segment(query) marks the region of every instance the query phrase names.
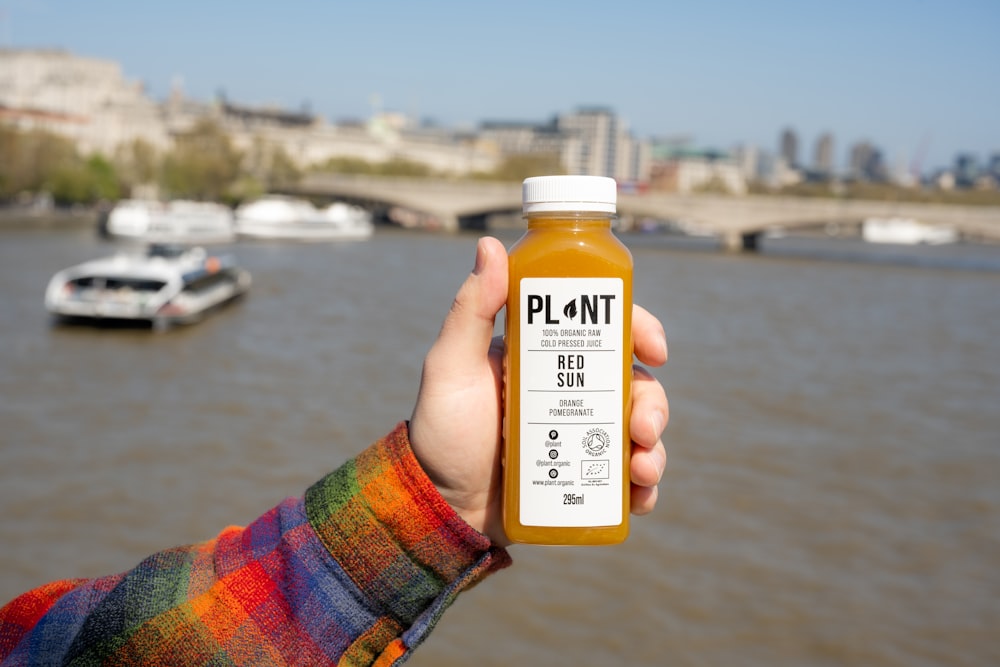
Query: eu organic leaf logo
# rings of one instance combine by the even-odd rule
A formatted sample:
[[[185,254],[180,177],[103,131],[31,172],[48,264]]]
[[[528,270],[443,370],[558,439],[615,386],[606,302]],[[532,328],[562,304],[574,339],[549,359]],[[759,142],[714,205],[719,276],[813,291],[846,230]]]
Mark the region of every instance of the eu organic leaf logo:
[[[571,320],[575,318],[577,314],[577,310],[576,301],[572,300],[563,308],[563,313],[567,318]]]

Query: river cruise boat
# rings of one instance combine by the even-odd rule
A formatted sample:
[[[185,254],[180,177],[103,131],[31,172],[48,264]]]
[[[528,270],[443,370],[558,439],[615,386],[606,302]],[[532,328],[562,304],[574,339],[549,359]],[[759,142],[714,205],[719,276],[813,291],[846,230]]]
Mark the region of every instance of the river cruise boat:
[[[176,324],[189,324],[199,321],[210,311],[245,294],[252,281],[248,271],[238,266],[230,255],[208,254],[204,248],[154,244],[140,252],[122,252],[110,257],[88,261],[57,272],[50,280],[45,295],[45,305],[48,311],[60,321],[71,322],[147,324],[160,329]]]
[[[952,228],[922,223],[912,219],[904,218],[869,218],[864,221],[862,228],[862,237],[866,242],[873,243],[912,245],[926,244],[931,245],[937,245],[955,243],[958,239],[958,233]]]
[[[300,198],[269,195],[239,206],[235,213],[235,229],[238,236],[243,238],[309,241],[357,240],[370,237],[374,231],[372,215],[364,209],[341,202],[337,202],[325,208],[318,208],[308,201]]]
[[[180,243],[196,245],[231,242],[235,238],[234,217],[231,208],[218,203],[183,200],[164,202],[153,200],[127,199],[119,202],[109,213],[102,230],[107,237],[122,240],[131,240],[146,243]]]

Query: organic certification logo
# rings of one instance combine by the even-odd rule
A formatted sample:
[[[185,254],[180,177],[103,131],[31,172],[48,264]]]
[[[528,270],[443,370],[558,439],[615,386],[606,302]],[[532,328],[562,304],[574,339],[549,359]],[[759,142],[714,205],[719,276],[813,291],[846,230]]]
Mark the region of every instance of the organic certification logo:
[[[606,452],[610,445],[610,437],[608,433],[599,427],[588,430],[582,441],[583,447],[587,454],[594,457],[599,456]]]

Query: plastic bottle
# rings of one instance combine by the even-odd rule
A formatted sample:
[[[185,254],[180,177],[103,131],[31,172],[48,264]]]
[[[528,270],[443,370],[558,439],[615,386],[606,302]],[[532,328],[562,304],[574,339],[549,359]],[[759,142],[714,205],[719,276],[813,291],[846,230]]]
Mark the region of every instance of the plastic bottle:
[[[506,322],[503,518],[505,532],[510,540],[521,543],[590,545],[620,543],[628,536],[630,439],[628,425],[631,400],[632,339],[631,332],[633,263],[630,252],[612,233],[617,191],[614,179],[589,176],[546,176],[526,179],[523,184],[523,211],[529,229],[509,251],[509,280]]]

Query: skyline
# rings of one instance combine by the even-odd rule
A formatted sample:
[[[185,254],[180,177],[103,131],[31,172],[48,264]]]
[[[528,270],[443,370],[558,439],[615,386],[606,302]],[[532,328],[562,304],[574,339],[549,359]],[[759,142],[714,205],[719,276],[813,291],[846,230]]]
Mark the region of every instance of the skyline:
[[[783,129],[792,128],[798,136],[800,162],[811,165],[815,142],[825,131],[834,135],[835,164],[844,166],[851,145],[865,140],[880,149],[890,170],[920,160],[921,171],[952,165],[957,153],[971,153],[981,163],[1000,150],[1000,91],[991,83],[990,67],[1000,59],[1000,4],[982,0],[953,3],[889,0],[869,5],[852,0],[822,10],[786,0],[744,5],[728,0],[681,5],[653,2],[626,2],[608,6],[587,0],[574,3],[572,16],[563,8],[508,1],[501,10],[450,1],[410,5],[397,1],[338,5],[309,0],[287,5],[259,2],[197,4],[189,1],[139,6],[117,0],[72,3],[67,0],[0,0],[0,47],[20,49],[63,49],[76,55],[117,61],[127,80],[142,81],[150,97],[164,100],[176,80],[190,98],[208,100],[223,92],[233,103],[309,111],[334,121],[369,117],[374,110],[396,111],[448,127],[475,127],[485,121],[544,121],[582,106],[608,106],[624,121],[636,137],[688,137],[694,147],[726,150],[745,143],[776,154]]]

